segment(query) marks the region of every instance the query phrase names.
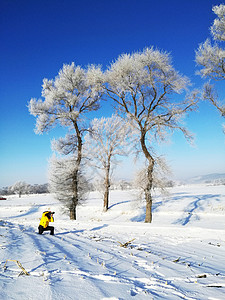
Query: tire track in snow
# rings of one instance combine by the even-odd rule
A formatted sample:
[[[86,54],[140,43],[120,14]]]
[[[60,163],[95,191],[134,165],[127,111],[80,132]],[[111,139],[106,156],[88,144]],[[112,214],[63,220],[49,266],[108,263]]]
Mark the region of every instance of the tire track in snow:
[[[99,237],[99,243],[94,240],[91,241],[90,237],[79,234],[79,239],[75,241],[79,243],[81,242],[86,248],[86,252],[91,250],[89,246],[87,249],[87,245],[95,243],[93,247],[97,250],[91,254],[96,257],[98,257],[100,253],[105,256],[105,255],[110,256],[112,261],[116,261],[123,262],[129,270],[133,270],[130,275],[126,273],[120,272],[113,276],[112,277],[113,271],[115,272],[116,268],[112,269],[108,263],[106,266],[109,272],[109,275],[100,275],[107,279],[111,278],[112,281],[118,281],[124,284],[128,284],[132,286],[130,289],[130,295],[135,296],[138,294],[150,295],[155,286],[155,292],[165,296],[169,289],[169,294],[173,294],[175,299],[175,297],[189,299],[196,299],[191,297],[187,297],[187,293],[185,290],[183,293],[178,291],[176,287],[173,283],[168,281],[159,273],[157,274],[156,269],[151,267],[148,260],[145,259],[143,264],[140,263],[144,261],[142,256],[139,260],[134,261],[134,257],[130,256],[130,250],[119,247],[118,243],[113,240],[110,241],[108,237],[106,237],[107,242],[111,242],[112,245],[107,245],[107,247],[103,241],[105,238]],[[75,239],[70,236],[66,236],[64,239],[70,243],[74,243]],[[90,277],[96,277],[96,274],[90,273],[87,275]],[[158,292],[159,286],[162,291]],[[106,258],[100,258],[104,261]],[[82,248],[83,253],[85,248]],[[135,257],[137,260],[138,258],[136,255]],[[108,250],[109,247],[112,250]],[[182,280],[181,278],[178,279]]]
[[[45,264],[46,269],[45,273],[47,277],[46,281],[49,281],[51,285],[54,285],[54,288],[52,292],[54,295],[53,299],[62,299],[59,297],[60,289],[60,282],[63,281],[63,288],[65,284],[65,281],[69,282],[73,282],[73,284],[68,284],[70,291],[73,287],[74,283],[74,277],[80,279],[82,282],[85,278],[85,289],[88,295],[88,290],[91,298],[93,294],[96,295],[96,299],[100,299],[98,297],[103,297],[108,296],[102,288],[102,281],[96,276],[101,273],[99,272],[102,267],[96,263],[94,263],[83,254],[84,249],[81,247],[76,247],[64,239],[57,238],[57,236],[51,236],[47,234],[42,235],[34,238],[33,234],[28,233],[33,240],[42,257]],[[77,259],[77,253],[78,249],[80,252],[80,254]],[[74,287],[74,289],[77,293],[77,287]],[[37,267],[37,269],[44,266],[42,265]],[[44,243],[39,243],[41,239]],[[83,292],[83,287],[81,287],[81,291]],[[98,284],[99,281],[101,284]]]
[[[156,259],[158,267],[162,275],[167,274],[167,281],[169,282],[173,282],[173,285],[181,291],[183,290],[184,295],[191,295],[192,293],[190,286],[195,285],[199,285],[199,290],[211,287],[211,291],[213,286],[224,287],[224,281],[225,277],[224,274],[217,274],[220,265],[216,265],[216,258],[219,264],[224,260],[224,251],[218,247],[218,244],[213,244],[217,251],[209,252],[211,243],[204,242],[204,246],[202,245],[202,241],[198,240],[194,245],[195,250],[193,255],[193,248],[188,246],[188,243],[179,243],[179,245],[169,245],[164,241],[161,246],[158,240],[158,244],[153,243],[150,252],[148,246],[144,245],[142,250],[148,251]],[[203,257],[204,254],[203,266],[199,264],[199,258]],[[201,297],[201,293],[195,297],[199,299],[205,299]],[[178,259],[174,260],[174,255]],[[172,276],[168,276],[170,272]],[[182,253],[180,258],[180,252]],[[174,265],[176,262],[176,268]],[[182,289],[180,283],[182,283]],[[163,272],[160,270],[163,269]]]
[[[39,274],[32,274],[36,277],[23,275],[24,276],[19,276],[21,273],[21,269],[13,262],[9,261],[6,266],[7,268],[1,272],[1,278],[0,285],[2,288],[0,294],[0,299],[15,299],[15,291],[18,291],[17,297],[23,298],[25,294],[28,299],[38,299],[42,296],[47,296],[51,295],[50,289],[46,286],[42,286],[42,281],[38,275]],[[32,241],[29,237],[24,230],[23,226],[9,222],[5,221],[5,245],[4,252],[1,251],[1,260],[5,265],[6,259],[18,260],[22,265],[26,271],[30,272],[34,266],[41,263],[41,258],[35,257],[36,248]],[[37,281],[36,288],[35,292],[29,288],[29,282],[34,282],[32,281]],[[13,283],[13,288],[12,292],[9,288],[6,289],[7,293],[4,296],[4,285],[6,288],[7,285]],[[39,297],[35,296],[39,295]]]
[[[198,296],[200,294],[192,292],[192,287],[197,284],[203,288],[207,288],[206,283],[213,279],[208,271],[207,280],[199,278],[197,283],[195,275],[200,273],[195,259],[204,254],[204,249],[199,242],[199,246],[194,248],[197,253],[193,257],[193,250],[182,244],[173,245],[165,242],[160,243],[158,238],[157,243],[153,240],[148,243],[142,244],[134,243],[131,248],[121,248],[114,238],[103,235],[95,235],[95,239],[90,233],[68,232],[52,236],[45,234],[41,236],[33,232],[33,228],[27,229],[22,225],[15,225],[11,223],[8,226],[7,242],[9,242],[8,249],[9,253],[17,254],[21,259],[24,258],[22,253],[28,246],[31,253],[24,266],[31,266],[28,270],[33,277],[38,277],[49,299],[61,299],[63,296],[60,291],[61,286],[64,291],[66,286],[75,293],[82,291],[85,286],[86,296],[90,297],[94,294],[97,300],[111,295],[106,291],[111,289],[116,283],[116,295],[122,299],[133,297],[140,299],[152,297],[165,298],[170,294],[172,299],[205,299]],[[218,254],[221,249],[215,246],[207,244],[207,248],[210,248]],[[175,267],[174,257],[178,259],[179,251],[182,251],[182,257]],[[191,266],[187,267],[181,260],[191,261]],[[127,295],[124,295],[124,286],[127,291]],[[100,263],[105,260],[105,266]],[[29,259],[33,255],[32,260]]]
[[[191,288],[192,284],[197,284],[201,285],[203,284],[196,279],[199,274],[199,266],[197,262],[193,257],[193,249],[185,245],[188,243],[184,243],[178,243],[181,245],[168,245],[166,242],[166,245],[161,245],[157,243],[157,245],[153,245],[152,250],[147,252],[151,257],[151,259],[154,258],[154,268],[149,264],[149,260],[139,260],[143,258],[143,254],[138,261],[137,259],[135,262],[139,270],[147,269],[145,270],[149,273],[145,273],[151,277],[153,273],[154,278],[162,282],[166,282],[167,285],[171,284],[175,289],[183,291],[183,296],[192,298],[193,293]],[[219,278],[215,277],[215,270],[213,274],[208,277],[212,280],[216,280]],[[180,250],[182,254],[182,258],[176,262],[176,259],[179,258]],[[145,244],[146,248],[145,250],[149,250],[149,245],[148,248]],[[135,257],[136,259],[138,255],[136,251]],[[201,251],[205,248],[204,247],[200,247]],[[198,252],[196,258],[199,258],[199,254]],[[167,274],[167,278],[166,279],[164,274]],[[138,251],[142,253],[146,251]],[[158,267],[160,271],[156,271]],[[181,284],[185,287],[181,288]],[[132,251],[135,251],[134,246]],[[128,256],[125,254],[125,258]],[[171,272],[171,276],[168,276]],[[197,299],[199,297],[196,295]],[[160,270],[163,269],[163,272]],[[200,241],[197,242],[200,243]],[[186,251],[183,250],[186,249]]]
[[[159,282],[159,279],[152,278],[147,280],[145,275],[133,265],[133,257],[130,263],[127,259],[128,254],[123,254],[123,249],[117,250],[113,255],[115,260],[121,264],[121,260],[133,270],[129,276],[126,269],[123,275],[121,271],[116,274],[112,274],[112,270],[107,266],[107,270],[102,271],[102,267],[99,266],[99,262],[91,260],[91,264],[87,263],[87,258],[82,261],[84,262],[74,260],[73,251],[68,253],[68,249],[72,247],[81,252],[82,256],[85,257],[84,252],[95,248],[94,254],[95,258],[101,253],[106,253],[105,245],[97,243],[97,249],[96,247],[96,242],[92,241],[88,238],[79,236],[79,240],[67,236],[66,238],[61,239],[56,236],[54,238],[47,235],[43,235],[39,237],[45,240],[43,246],[36,241],[40,239],[35,238],[34,242],[39,250],[42,257],[45,262],[47,271],[45,272],[45,276],[49,276],[47,280],[57,283],[53,276],[65,276],[66,272],[69,275],[81,277],[90,283],[91,281],[91,286],[92,292],[98,285],[98,290],[94,294],[101,291],[102,295],[106,292],[101,289],[102,281],[109,284],[113,284],[116,283],[122,285],[126,285],[130,295],[132,296],[143,295],[148,296],[152,293],[150,292],[154,286],[158,294],[163,295],[171,289],[170,293],[176,294],[177,293],[172,286],[170,287],[165,280]],[[73,268],[69,270],[65,270],[65,266],[59,270],[55,269],[52,270],[49,266],[55,259],[59,261],[63,259],[63,255],[67,256],[73,264],[78,264],[78,268]],[[52,248],[57,249],[57,253],[52,261],[47,257],[52,255],[50,251],[47,256],[44,253],[45,248],[51,249]],[[107,255],[112,255],[113,251],[107,251]],[[158,290],[160,286],[161,290],[165,289],[165,292]],[[76,241],[76,245],[70,243],[75,241]],[[33,239],[33,234],[29,234]],[[94,244],[95,246],[91,245],[89,244]]]

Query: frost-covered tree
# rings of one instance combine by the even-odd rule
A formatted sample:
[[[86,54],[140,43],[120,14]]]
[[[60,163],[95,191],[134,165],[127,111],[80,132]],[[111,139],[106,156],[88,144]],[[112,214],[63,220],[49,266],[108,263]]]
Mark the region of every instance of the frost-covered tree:
[[[54,80],[50,80],[44,79],[42,87],[42,96],[44,100],[31,99],[29,103],[29,112],[36,117],[36,133],[41,133],[46,132],[55,126],[58,125],[68,128],[69,133],[66,137],[59,140],[57,146],[60,152],[67,155],[73,153],[73,161],[74,165],[73,172],[73,197],[71,197],[70,215],[71,219],[75,219],[76,213],[76,206],[79,200],[79,194],[78,190],[79,182],[79,173],[82,157],[83,134],[88,126],[84,121],[84,115],[88,112],[99,109],[99,101],[102,95],[102,73],[100,67],[90,66],[86,69],[84,69],[72,63],[72,64],[63,66]]]
[[[71,156],[58,157],[55,155],[53,155],[50,161],[49,174],[49,180],[50,184],[49,186],[50,192],[55,193],[58,200],[61,201],[70,214],[70,219],[76,219],[76,208],[78,204],[82,203],[83,199],[84,201],[89,190],[89,186],[88,182],[82,172],[80,167],[77,175],[76,159],[78,158]],[[79,177],[78,184],[77,181],[77,177]],[[77,192],[77,194],[74,193],[75,189]]]
[[[105,87],[108,97],[114,101],[117,105],[118,113],[131,125],[133,132],[137,134],[136,144],[140,146],[140,149],[147,161],[147,177],[145,189],[146,211],[145,222],[151,223],[152,219],[152,196],[151,192],[153,184],[153,173],[155,162],[154,154],[152,150],[152,146],[154,139],[159,140],[168,139],[168,133],[177,129],[181,130],[188,140],[190,135],[181,121],[183,116],[189,111],[193,110],[196,105],[197,92],[194,92],[184,99],[184,94],[180,95],[186,89],[189,84],[189,80],[185,77],[180,75],[172,66],[170,55],[164,52],[156,50],[152,48],[146,48],[143,52],[131,54],[126,54],[122,55],[111,65],[106,73],[106,83]]]
[[[171,176],[171,172],[169,166],[168,166],[164,157],[155,157],[155,161],[154,168],[152,176],[152,188],[156,190],[156,188],[160,190],[162,194],[167,194],[167,192],[166,188],[172,184],[172,183],[173,182],[168,180],[168,176]],[[148,185],[148,168],[144,167],[144,168],[138,171],[135,176],[134,181],[134,186],[138,188],[140,191],[140,197],[138,198],[142,199],[146,192],[145,190]]]
[[[90,129],[88,133],[85,138],[85,146],[87,153],[87,157],[92,160],[92,165],[101,169],[104,175],[103,186],[104,193],[103,207],[103,211],[107,212],[109,205],[109,190],[111,183],[112,166],[115,165],[117,156],[127,155],[127,141],[129,134],[129,129],[121,118],[117,116],[113,115],[109,118],[104,118],[98,119],[96,118],[92,120]]]
[[[200,45],[196,52],[196,62],[201,68],[198,73],[203,77],[211,79],[215,81],[221,80],[225,80],[225,50],[224,46],[225,38],[225,5],[221,4],[213,7],[213,11],[217,17],[214,21],[212,26],[210,27],[210,31],[212,36],[213,42],[208,39]],[[218,109],[223,116],[225,116],[225,105],[218,102],[217,97],[212,85],[208,83],[204,88],[204,98],[210,100],[213,105]]]
[[[19,181],[17,182],[9,188],[9,192],[14,193],[19,195],[20,198],[22,194],[25,194],[29,193],[29,184],[28,184],[25,182]]]

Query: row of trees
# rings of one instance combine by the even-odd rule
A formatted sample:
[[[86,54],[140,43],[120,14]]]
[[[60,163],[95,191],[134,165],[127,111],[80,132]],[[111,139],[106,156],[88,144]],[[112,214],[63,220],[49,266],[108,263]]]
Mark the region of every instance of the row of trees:
[[[0,191],[0,195],[7,195],[18,194],[20,198],[22,194],[39,194],[48,193],[48,184],[36,184],[32,185],[22,181],[19,181],[17,182],[11,186],[1,188]]]
[[[181,121],[187,113],[195,110],[202,94],[197,90],[189,91],[190,83],[187,77],[181,75],[172,67],[170,54],[149,47],[140,52],[122,55],[104,71],[98,66],[93,65],[83,68],[74,64],[64,65],[55,79],[50,80],[44,79],[42,87],[42,99],[31,99],[29,103],[29,112],[36,117],[36,133],[43,133],[58,125],[68,128],[68,135],[53,142],[53,147],[55,154],[50,163],[50,190],[55,192],[59,200],[64,201],[70,212],[70,219],[76,219],[76,205],[84,198],[88,185],[84,171],[84,166],[90,165],[104,172],[104,210],[108,210],[108,199],[110,183],[110,176],[112,160],[119,156],[134,150],[145,158],[145,167],[141,174],[141,187],[145,195],[146,207],[146,213],[145,222],[152,222],[152,193],[154,173],[158,166],[163,164],[153,149],[154,142],[165,140],[175,130],[180,130],[188,141],[193,138]],[[94,119],[90,124],[86,118],[86,114],[98,110],[102,100],[107,100],[115,109],[115,114],[110,118]],[[205,66],[199,61],[205,61],[204,52],[209,43],[201,45],[196,54],[196,59],[199,64],[203,65],[202,74],[207,76],[203,69],[208,67],[208,62]],[[205,88],[204,98],[209,98],[217,106],[214,95],[207,84]],[[213,10],[218,13],[218,8]],[[223,111],[223,107],[218,106]]]
[[[19,181],[13,184],[13,185],[0,188],[0,196],[4,196],[17,194],[20,198],[22,195],[37,194],[44,194],[49,193],[49,187],[47,183],[43,184],[30,184],[23,181]],[[119,180],[117,181],[113,180],[113,183],[111,180],[111,184],[110,189],[113,190],[127,190],[136,188],[136,186],[134,182],[130,182],[123,180]],[[89,181],[88,185],[89,191],[102,191],[102,182],[99,178],[95,178],[91,181]],[[169,186],[174,183],[170,181],[166,184]]]
[[[37,117],[36,132],[41,133],[49,130],[54,126],[58,124],[68,128],[68,134],[53,143],[54,149],[58,151],[51,161],[50,184],[51,191],[56,193],[58,199],[65,202],[70,212],[70,219],[76,219],[76,207],[88,188],[88,184],[83,173],[83,167],[86,162],[86,153],[95,153],[100,165],[105,170],[104,187],[105,185],[104,210],[108,210],[107,200],[110,183],[109,177],[111,161],[114,154],[119,154],[118,149],[124,139],[129,146],[134,146],[146,157],[145,182],[144,190],[146,203],[146,222],[151,222],[152,216],[151,212],[152,200],[151,192],[153,184],[153,175],[156,159],[151,146],[154,138],[163,140],[170,130],[180,129],[188,139],[190,136],[180,119],[189,111],[196,107],[197,93],[187,94],[185,101],[181,95],[181,100],[176,96],[186,91],[189,82],[187,78],[179,74],[172,66],[169,54],[148,47],[142,52],[129,55],[121,55],[116,62],[111,65],[109,69],[104,72],[97,66],[89,66],[85,70],[73,63],[69,65],[65,65],[54,80],[44,79],[42,94],[44,100],[31,99],[29,106],[30,113]],[[91,125],[86,122],[85,113],[98,109],[102,99],[106,99],[116,106],[117,117],[113,116],[109,119],[94,120]],[[115,140],[109,129],[115,122],[121,126],[114,126]],[[90,149],[85,142],[86,135],[89,145],[93,143],[98,148]],[[106,123],[111,124],[107,128]]]

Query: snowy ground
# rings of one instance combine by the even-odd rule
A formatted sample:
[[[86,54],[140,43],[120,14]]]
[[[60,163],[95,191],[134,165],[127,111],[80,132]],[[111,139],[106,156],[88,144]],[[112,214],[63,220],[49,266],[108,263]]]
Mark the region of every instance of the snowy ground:
[[[54,200],[51,195],[39,195],[16,197],[10,197],[5,201],[0,201],[0,299],[51,299],[55,300],[62,299],[135,299],[225,299],[225,186],[192,185],[170,188],[170,194],[164,198],[156,194],[154,202],[153,219],[153,224],[144,224],[144,218],[145,212],[143,203],[136,202],[137,195],[135,191],[111,191],[110,210],[106,213],[102,213],[102,202],[98,193],[91,193],[86,204],[78,208],[78,221],[70,221],[67,216],[62,214],[61,204]],[[37,228],[42,211],[50,209],[55,211],[55,225],[56,236],[51,236],[47,232],[41,236],[37,234]],[[23,275],[15,262],[8,261],[4,270],[6,259],[18,260],[30,275]],[[131,241],[126,248],[120,245]]]

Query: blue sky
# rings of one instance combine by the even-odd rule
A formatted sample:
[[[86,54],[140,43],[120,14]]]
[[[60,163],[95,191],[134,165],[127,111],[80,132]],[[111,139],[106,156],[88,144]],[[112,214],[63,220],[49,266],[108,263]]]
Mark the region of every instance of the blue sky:
[[[0,60],[1,64],[0,73],[0,135],[1,139],[0,156],[0,186],[7,186],[21,180],[31,183],[47,183],[47,167],[51,152],[50,142],[53,137],[57,137],[63,134],[61,129],[55,129],[48,134],[38,135],[34,134],[35,118],[28,113],[27,104],[32,97],[39,98],[41,94],[41,87],[43,78],[54,78],[64,63],[70,63],[74,61],[76,65],[100,64],[105,68],[121,54],[141,50],[147,46],[153,46],[171,53],[174,67],[182,73],[190,78],[194,87],[200,87],[204,81],[196,75],[195,52],[199,44],[209,37],[209,27],[215,18],[211,8],[221,2],[210,0],[162,0],[158,1],[152,0],[85,0],[81,1],[71,0],[48,0],[44,1],[24,0],[2,0],[0,4]],[[192,113],[186,120],[187,127],[196,135],[195,147],[190,147],[180,133],[176,133],[169,144],[157,147],[160,154],[164,154],[172,168],[175,177],[182,178],[198,175],[217,172],[225,172],[225,137],[222,131],[223,120],[214,107],[207,103],[201,103],[198,112]],[[131,161],[125,158],[122,168],[115,173],[123,178],[131,174],[133,169]],[[96,116],[112,114],[112,107],[106,105]]]

